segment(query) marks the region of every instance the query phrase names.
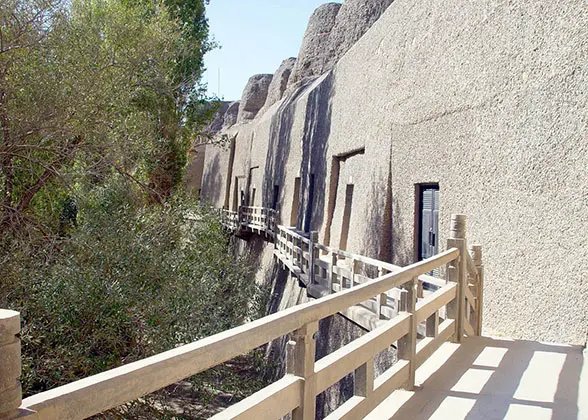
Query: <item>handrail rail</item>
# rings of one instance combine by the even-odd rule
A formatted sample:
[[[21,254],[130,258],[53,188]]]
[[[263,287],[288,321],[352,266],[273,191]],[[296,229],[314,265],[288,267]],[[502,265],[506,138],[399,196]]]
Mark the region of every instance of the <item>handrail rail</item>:
[[[351,259],[375,266],[384,268],[390,272],[395,272],[402,268],[402,267],[391,263],[378,260],[368,257],[333,248],[322,244],[316,244],[317,248],[323,251],[330,252]],[[443,279],[424,274],[418,277],[421,281],[432,284],[438,287],[443,287],[447,282]]]
[[[265,207],[247,206],[242,206],[241,208],[245,209],[256,210],[274,210],[266,207]]]
[[[278,225],[277,228],[280,230],[287,232],[287,234],[298,239],[307,244],[311,243],[310,242],[310,239],[300,234],[288,227],[282,225]]]
[[[265,317],[249,323],[181,347],[86,378],[61,387],[32,396],[23,401],[23,407],[37,412],[44,419],[82,419],[133,400],[224,362],[311,323],[318,321],[395,287],[399,286],[424,273],[458,258],[460,250],[453,248],[435,256],[365,283],[355,288],[321,298]]]
[[[273,234],[280,245],[276,251],[287,253],[289,267],[294,273],[295,263],[308,268],[305,275],[312,278],[314,268],[335,268],[336,258],[327,263],[314,254],[320,249],[378,267],[378,278],[372,279],[357,274],[355,264],[348,272],[352,279],[352,287],[285,310],[218,334],[30,397],[21,402],[18,380],[20,366],[19,313],[0,310],[0,349],[9,366],[0,366],[0,384],[9,384],[10,388],[0,388],[0,418],[15,419],[30,415],[39,420],[72,420],[85,418],[133,400],[217,365],[287,334],[294,339],[287,344],[286,376],[214,417],[219,418],[247,418],[261,414],[281,417],[294,409],[292,417],[306,420],[314,418],[316,395],[348,374],[355,372],[354,387],[355,396],[337,408],[330,416],[335,417],[362,418],[399,386],[414,387],[415,370],[446,341],[451,339],[459,343],[464,335],[481,334],[483,277],[482,247],[474,244],[469,252],[465,235],[465,216],[453,215],[452,220],[452,233],[447,242],[447,250],[427,259],[402,268],[376,260],[317,244],[317,233],[312,231],[307,252],[297,245],[299,234],[268,219],[267,229],[285,230],[288,237]],[[387,320],[383,318],[366,334],[315,362],[314,335],[321,319],[376,298],[378,312],[386,301],[383,297],[390,289],[403,288],[400,312]],[[417,295],[418,280],[427,272],[446,264],[448,280],[436,291],[421,299]],[[374,380],[374,356],[397,341],[397,362]],[[468,281],[468,256],[475,266],[477,280],[472,285]],[[417,343],[417,325],[426,323],[425,337]],[[363,279],[355,283],[356,276]]]

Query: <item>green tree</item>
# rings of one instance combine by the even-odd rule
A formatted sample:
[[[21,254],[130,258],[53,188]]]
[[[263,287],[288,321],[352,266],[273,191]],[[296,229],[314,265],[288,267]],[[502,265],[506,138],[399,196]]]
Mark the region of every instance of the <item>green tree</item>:
[[[56,220],[62,198],[81,184],[101,182],[114,171],[141,185],[153,201],[163,202],[180,182],[191,138],[197,135],[204,117],[212,112],[199,81],[203,70],[202,57],[213,45],[208,39],[208,28],[203,0],[181,1],[75,0],[70,3],[57,0],[9,0],[0,4],[0,120],[2,136],[0,144],[0,190],[1,210],[0,233],[19,228],[28,221],[35,221],[37,226]]]

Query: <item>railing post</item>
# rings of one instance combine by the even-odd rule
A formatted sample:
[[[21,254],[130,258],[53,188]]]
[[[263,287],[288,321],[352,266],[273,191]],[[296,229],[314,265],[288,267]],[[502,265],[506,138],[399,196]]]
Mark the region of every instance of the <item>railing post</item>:
[[[374,359],[370,358],[367,362],[362,365],[354,371],[354,395],[363,397],[367,397],[373,392],[374,388]]]
[[[36,416],[36,413],[18,409],[22,401],[22,392],[19,378],[21,374],[21,345],[19,336],[20,330],[20,313],[13,311],[0,309],[0,419],[4,420],[21,418],[27,416]]]
[[[484,268],[482,258],[482,245],[472,245],[470,248],[470,254],[475,265],[477,270],[478,278],[476,286],[476,317],[477,315],[476,324],[476,329],[475,331],[476,335],[481,336],[482,334],[483,312],[483,303],[484,281]]]
[[[310,231],[309,242],[309,284],[316,284],[314,276],[315,270],[315,245],[318,244],[318,231]]]
[[[386,306],[387,304],[388,297],[386,293],[381,293],[380,295],[376,297],[377,302],[378,314],[378,318],[381,320],[385,319],[384,314],[383,316],[382,310],[383,306]],[[387,270],[385,270],[382,266],[378,267],[378,279],[386,274]]]
[[[416,318],[414,314],[416,307],[416,296],[418,279],[414,278],[403,286],[404,291],[403,295],[405,300],[402,304],[403,311],[411,314],[410,321],[410,329],[407,335],[398,340],[398,358],[409,361],[409,377],[405,386],[409,390],[413,390],[415,385],[416,357],[416,350],[417,328]]]
[[[426,323],[426,337],[435,337],[438,335],[439,327],[439,311],[435,311],[432,315],[427,318]]]
[[[315,321],[293,332],[292,335],[293,340],[288,343],[287,352],[287,373],[295,375],[304,378],[304,382],[301,405],[292,412],[292,420],[310,420],[315,418],[316,406],[316,390],[314,370],[316,346],[314,336],[318,329],[318,322]]]
[[[355,285],[355,280],[357,269],[357,260],[353,259],[352,260],[351,269],[350,288],[353,288]]]
[[[334,271],[334,267],[338,266],[337,265],[338,258],[336,254],[331,250],[329,252],[329,270],[327,274],[327,278],[329,294],[333,292],[333,279],[335,275]]]
[[[468,287],[467,280],[467,242],[465,238],[466,234],[466,215],[453,214],[451,220],[450,233],[450,237],[447,241],[447,249],[454,248],[458,248],[460,252],[459,258],[451,262],[447,265],[447,281],[457,282],[457,292],[456,299],[447,305],[447,317],[456,320],[456,333],[453,341],[460,344],[464,335],[465,309],[466,300],[465,295],[465,288]]]
[[[22,400],[22,393],[19,379],[21,371],[21,357],[20,340],[18,337],[20,330],[20,315],[18,312],[6,310],[0,310],[0,419],[12,419],[17,418]]]

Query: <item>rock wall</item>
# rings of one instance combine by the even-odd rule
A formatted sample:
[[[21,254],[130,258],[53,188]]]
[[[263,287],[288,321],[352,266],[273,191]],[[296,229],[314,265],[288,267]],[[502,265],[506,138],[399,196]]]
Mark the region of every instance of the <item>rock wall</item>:
[[[250,78],[245,88],[240,102],[237,120],[238,123],[242,123],[254,119],[257,115],[259,111],[264,105],[267,98],[269,87],[273,77],[271,74],[258,74],[260,75],[255,75]]]
[[[440,221],[441,249],[446,241],[451,213],[468,214],[468,240],[483,244],[486,279],[484,333],[536,340],[584,344],[588,331],[588,239],[588,150],[587,127],[588,55],[584,54],[588,37],[588,11],[575,0],[553,2],[480,0],[475,2],[458,0],[451,2],[396,0],[329,72],[283,96],[281,102],[248,124],[234,125],[225,133],[235,139],[233,152],[207,147],[202,193],[220,207],[227,205],[245,186],[256,190],[254,205],[270,206],[277,190],[282,222],[320,231],[319,241],[339,245],[342,226],[342,193],[348,184],[354,186],[347,250],[374,257],[389,254],[392,262],[403,265],[415,261],[415,185],[437,182],[441,198]],[[300,183],[301,196],[294,197],[295,184]],[[295,68],[305,61],[299,58]]]
[[[333,3],[328,3],[318,8],[311,17],[300,50],[297,63],[293,70],[289,84],[290,88],[296,88],[330,70],[367,31],[394,0],[346,0],[343,4]]]
[[[327,63],[333,61],[329,54],[329,50],[331,43],[330,35],[332,30],[336,23],[337,16],[342,5],[338,3],[328,3],[318,7],[310,18],[302,43],[296,64],[293,68],[288,87],[297,87],[307,79],[316,77],[325,72]]]
[[[287,85],[296,62],[296,58],[288,58],[282,62],[280,66],[274,74],[268,89],[267,99],[261,112],[262,113],[268,108],[282,99],[287,87]]]
[[[385,10],[389,7],[393,0],[346,0],[343,4],[337,15],[335,24],[332,29],[329,37],[328,56],[325,66],[324,71],[331,69],[337,62],[367,31],[380,17]]]
[[[230,103],[225,112],[223,116],[223,129],[227,129],[237,123],[239,112],[240,105],[240,101],[235,101]]]

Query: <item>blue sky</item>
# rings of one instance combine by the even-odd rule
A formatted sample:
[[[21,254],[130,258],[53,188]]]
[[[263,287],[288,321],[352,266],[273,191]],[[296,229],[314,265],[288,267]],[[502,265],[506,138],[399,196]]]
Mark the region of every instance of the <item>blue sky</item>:
[[[283,59],[297,56],[308,20],[314,10],[329,0],[211,0],[207,10],[211,33],[222,47],[209,53],[205,57],[206,72],[202,80],[208,84],[208,94],[216,94],[227,100],[238,100],[249,77],[259,73],[274,73]],[[218,78],[220,68],[220,92]]]

